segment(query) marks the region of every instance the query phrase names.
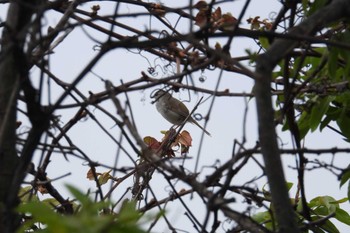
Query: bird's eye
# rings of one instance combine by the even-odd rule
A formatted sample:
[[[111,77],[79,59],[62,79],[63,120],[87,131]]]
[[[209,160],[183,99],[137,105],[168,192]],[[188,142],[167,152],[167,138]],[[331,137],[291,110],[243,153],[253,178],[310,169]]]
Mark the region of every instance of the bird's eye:
[[[152,92],[150,96],[151,98],[155,98],[159,97],[161,93],[161,89],[157,89],[153,91]]]

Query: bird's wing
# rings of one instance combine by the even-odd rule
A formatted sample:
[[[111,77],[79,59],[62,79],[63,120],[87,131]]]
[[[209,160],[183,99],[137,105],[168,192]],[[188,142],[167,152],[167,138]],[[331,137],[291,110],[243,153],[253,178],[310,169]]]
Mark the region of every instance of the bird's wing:
[[[190,113],[188,109],[184,103],[180,101],[178,101],[178,110],[177,112],[182,116],[185,118],[190,114],[188,113]]]

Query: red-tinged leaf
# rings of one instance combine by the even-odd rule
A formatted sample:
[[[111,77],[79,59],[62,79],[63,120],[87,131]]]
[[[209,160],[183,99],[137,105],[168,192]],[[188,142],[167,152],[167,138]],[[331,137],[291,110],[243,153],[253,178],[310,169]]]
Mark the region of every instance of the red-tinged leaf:
[[[161,4],[157,3],[155,5],[154,3],[151,9],[151,13],[152,13],[161,17],[164,17],[166,13],[166,12]]]
[[[221,51],[222,49],[222,47],[220,43],[218,42],[217,43],[216,41],[215,48],[217,51]]]
[[[202,1],[198,1],[195,5],[193,5],[194,8],[199,10],[204,9],[208,9],[208,5],[206,1],[200,0]]]
[[[251,29],[256,30],[260,29],[261,20],[260,22],[259,18],[261,17],[257,16],[253,18],[249,18],[247,21],[250,25],[251,23]]]
[[[214,12],[215,13],[212,13],[211,19],[215,22],[219,20],[222,16],[221,9],[219,6]]]
[[[91,8],[92,12],[91,13],[90,12],[91,16],[96,16],[97,15],[99,10],[100,10],[100,5],[93,5]]]
[[[93,174],[95,171],[96,176],[98,176],[102,174],[97,172],[96,173],[95,167],[91,167],[87,173],[87,178],[90,180],[94,180],[94,176]]]
[[[94,167],[91,167],[87,173],[86,179],[87,178],[90,180],[94,180],[94,177],[93,172],[96,172]]]
[[[48,192],[48,191],[44,185],[39,184],[37,187],[37,190],[42,194],[47,194]]]
[[[199,26],[200,28],[204,28],[207,24],[207,15],[206,10],[200,10],[195,17],[195,25]]]
[[[162,139],[162,143],[166,143],[170,140],[172,140],[172,143],[170,147],[172,147],[177,146],[178,142],[178,137],[174,139],[173,137],[176,133],[176,130],[175,129],[171,129],[169,130],[164,133],[163,132],[164,136]]]
[[[269,30],[271,29],[273,24],[269,21],[266,19],[264,19],[262,23],[264,24],[266,29]]]
[[[188,131],[185,130],[181,132],[178,137],[179,138],[179,142],[180,144],[185,146],[188,147],[192,146],[192,138]]]
[[[16,121],[16,129],[20,127],[22,123],[21,121]]]
[[[146,145],[151,149],[156,150],[160,148],[161,143],[159,142],[154,138],[152,137],[148,136],[143,139]]]
[[[93,5],[91,8],[91,10],[96,11],[100,10],[100,5]]]
[[[170,150],[167,151],[166,155],[169,157],[175,157],[175,155],[174,151],[170,149]]]
[[[227,13],[223,14],[221,19],[220,19],[218,23],[219,27],[220,30],[225,31],[232,31],[237,23],[237,19],[230,13]]]

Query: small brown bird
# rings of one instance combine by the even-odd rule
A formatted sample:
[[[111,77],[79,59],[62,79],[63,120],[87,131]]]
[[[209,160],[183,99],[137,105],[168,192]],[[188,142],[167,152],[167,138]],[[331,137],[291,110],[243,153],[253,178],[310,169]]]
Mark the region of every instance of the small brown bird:
[[[155,98],[156,102],[156,106],[157,110],[166,120],[175,125],[182,125],[190,113],[188,109],[185,105],[184,103],[173,97],[168,92],[161,90],[160,90],[155,93],[153,97]],[[211,136],[209,132],[204,129],[197,121],[190,116],[189,115],[188,121],[196,125],[204,131],[207,135]]]

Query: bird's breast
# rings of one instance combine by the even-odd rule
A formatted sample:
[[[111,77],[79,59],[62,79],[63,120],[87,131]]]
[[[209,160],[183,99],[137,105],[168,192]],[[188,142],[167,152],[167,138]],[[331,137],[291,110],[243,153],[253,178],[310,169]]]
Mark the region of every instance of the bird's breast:
[[[176,108],[175,110],[171,108],[168,104],[163,101],[157,101],[156,104],[157,111],[168,121],[173,124],[178,125],[182,124],[186,117],[184,118],[183,116],[176,112]]]

